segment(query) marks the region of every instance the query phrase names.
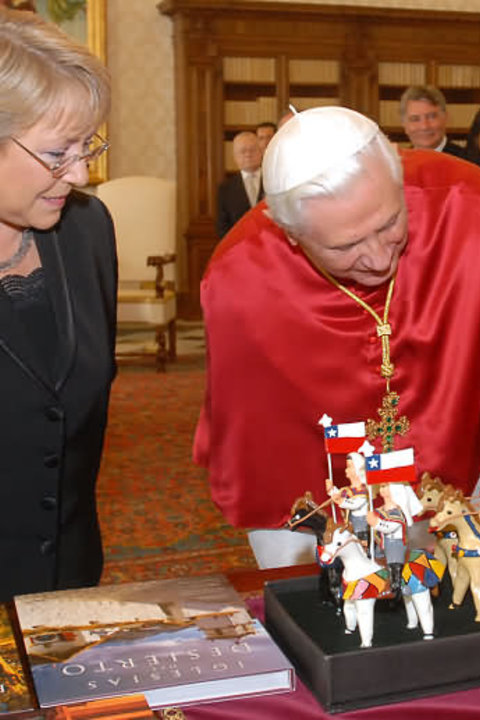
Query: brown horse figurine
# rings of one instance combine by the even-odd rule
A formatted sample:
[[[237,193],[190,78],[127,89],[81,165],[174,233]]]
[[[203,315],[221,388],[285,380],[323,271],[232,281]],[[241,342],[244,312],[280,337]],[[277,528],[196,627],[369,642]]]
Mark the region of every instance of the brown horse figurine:
[[[436,514],[430,521],[430,530],[436,533],[449,527],[454,527],[458,535],[458,544],[452,548],[457,557],[457,569],[453,591],[451,608],[461,605],[468,589],[470,588],[476,611],[475,621],[480,623],[480,524],[478,520],[478,512],[470,502],[465,499],[461,491],[450,486],[445,486],[442,502]]]
[[[434,555],[447,567],[453,587],[455,579],[457,568],[457,560],[456,556],[452,551],[452,547],[458,542],[458,536],[454,527],[446,525],[443,529],[435,533]],[[437,512],[443,500],[443,496],[446,486],[438,476],[433,477],[429,472],[424,472],[421,477],[421,481],[417,491],[419,499],[425,512]]]

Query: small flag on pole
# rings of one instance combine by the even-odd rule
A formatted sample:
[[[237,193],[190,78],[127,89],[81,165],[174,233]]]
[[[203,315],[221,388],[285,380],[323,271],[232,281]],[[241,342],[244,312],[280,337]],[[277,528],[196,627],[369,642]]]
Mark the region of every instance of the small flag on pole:
[[[414,463],[414,453],[413,448],[408,448],[402,450],[379,454],[373,454],[366,458],[366,473],[368,485],[397,482],[413,483],[416,479]]]
[[[338,454],[346,454],[352,452],[357,452],[364,441],[366,436],[365,426],[365,422],[356,422],[354,423],[346,423],[338,425],[333,425],[324,428],[325,448],[327,453]]]

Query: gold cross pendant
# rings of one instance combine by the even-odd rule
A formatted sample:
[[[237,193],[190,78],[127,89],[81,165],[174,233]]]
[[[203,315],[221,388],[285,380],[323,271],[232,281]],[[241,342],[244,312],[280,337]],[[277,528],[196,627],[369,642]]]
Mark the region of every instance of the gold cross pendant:
[[[406,416],[402,416],[397,419],[399,398],[398,394],[394,392],[389,392],[382,398],[382,407],[378,409],[378,414],[381,418],[379,422],[369,419],[366,422],[366,433],[369,440],[373,440],[378,437],[381,438],[383,452],[391,452],[394,448],[394,438],[396,434],[405,435],[410,427],[410,422]]]

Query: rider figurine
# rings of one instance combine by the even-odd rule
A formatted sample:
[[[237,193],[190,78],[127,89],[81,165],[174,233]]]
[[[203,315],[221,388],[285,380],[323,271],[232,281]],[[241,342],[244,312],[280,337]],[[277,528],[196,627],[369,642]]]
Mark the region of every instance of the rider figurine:
[[[329,478],[325,482],[327,493],[336,505],[349,511],[348,519],[352,524],[353,532],[366,548],[368,548],[369,538],[369,530],[367,522],[368,499],[367,497],[365,463],[365,457],[359,453],[353,452],[347,455],[345,474],[351,486],[338,489]]]
[[[390,572],[391,586],[393,592],[396,596],[400,596],[402,572],[405,561],[408,541],[407,536],[407,527],[412,525],[414,516],[421,513],[423,509],[419,500],[411,487],[402,483],[380,484],[379,492],[384,502],[383,506],[368,512],[366,517],[368,524],[372,527],[377,545],[379,549],[378,556],[384,556]]]

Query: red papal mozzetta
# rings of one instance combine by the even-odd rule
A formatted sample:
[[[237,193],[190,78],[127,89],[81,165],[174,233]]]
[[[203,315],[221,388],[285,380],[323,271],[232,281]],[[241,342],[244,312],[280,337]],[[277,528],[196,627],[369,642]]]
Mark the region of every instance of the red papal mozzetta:
[[[208,468],[212,497],[232,525],[247,527],[278,527],[287,519],[292,502],[310,489],[320,503],[325,497],[326,456],[317,425],[318,414],[324,408],[345,423],[376,417],[384,390],[384,380],[380,377],[381,351],[373,318],[326,280],[267,214],[264,202],[252,209],[219,245],[203,278],[201,292],[209,355],[205,401],[196,433],[194,455],[197,462]],[[397,437],[395,449],[414,447],[417,474],[428,471],[470,494],[480,471],[480,384],[477,377],[480,358],[480,169],[445,154],[417,150],[404,153],[405,195],[409,218],[409,239],[399,264],[389,318],[392,327],[391,358],[396,367],[391,389],[400,395],[399,412],[409,417],[412,426],[405,437]],[[370,288],[346,284],[379,313],[383,312],[388,284]]]

